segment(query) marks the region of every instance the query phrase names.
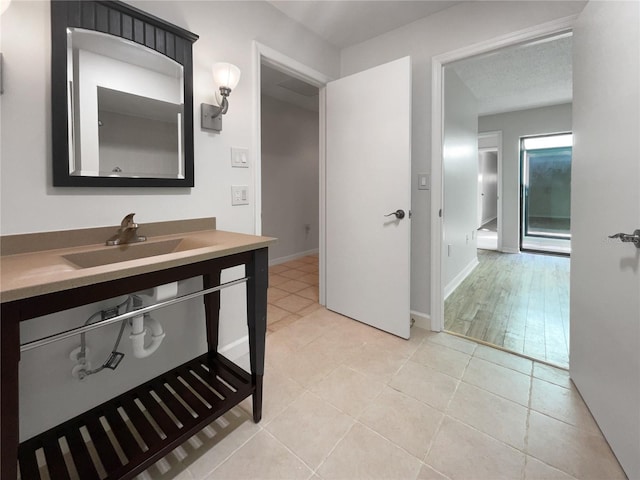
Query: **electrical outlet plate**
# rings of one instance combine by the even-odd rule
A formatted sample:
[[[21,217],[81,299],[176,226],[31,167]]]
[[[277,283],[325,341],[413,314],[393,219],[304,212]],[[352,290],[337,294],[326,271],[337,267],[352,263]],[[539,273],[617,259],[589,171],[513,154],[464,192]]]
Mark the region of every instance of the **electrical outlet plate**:
[[[232,167],[239,168],[249,168],[249,149],[241,147],[231,147],[231,161]]]
[[[245,205],[249,205],[248,192],[248,185],[235,185],[231,187],[232,199],[232,206]]]

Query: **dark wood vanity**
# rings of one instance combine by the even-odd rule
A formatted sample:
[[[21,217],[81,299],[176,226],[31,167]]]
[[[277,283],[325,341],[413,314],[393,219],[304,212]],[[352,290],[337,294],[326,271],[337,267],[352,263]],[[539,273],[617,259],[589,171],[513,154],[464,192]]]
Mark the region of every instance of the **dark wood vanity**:
[[[80,286],[2,301],[0,327],[0,406],[1,470],[3,479],[17,478],[18,462],[22,479],[40,478],[38,469],[47,468],[50,478],[58,480],[71,477],[59,441],[64,438],[69,448],[67,456],[82,479],[99,479],[103,470],[109,479],[130,479],[145,470],[210,423],[249,396],[253,397],[253,420],[258,423],[261,418],[266,322],[268,270],[268,245],[273,239],[212,231],[211,235],[230,235],[226,245],[213,242],[210,249],[199,249],[191,256],[179,252],[132,264],[144,263],[144,273],[130,274],[131,269],[113,280],[99,280],[101,275],[87,273]],[[218,353],[218,339],[220,291],[203,295],[208,351],[183,364],[63,423],[19,444],[19,400],[20,322],[52,313],[189,278],[202,277],[203,291],[219,285],[222,270],[241,265],[245,266],[247,318],[251,373],[245,371]],[[41,448],[44,454],[47,467],[39,467],[35,454]],[[3,265],[9,271],[12,267],[6,260]],[[121,414],[123,410],[126,414],[127,423]],[[70,272],[69,279],[78,272]]]
[[[215,219],[192,219],[144,225],[147,246],[169,248],[167,252],[119,257],[118,246],[105,247],[103,243],[117,231],[110,227],[0,237],[0,478],[8,480],[21,476],[22,480],[39,479],[45,469],[50,479],[127,479],[135,477],[243,400],[252,396],[254,422],[261,420],[268,276],[268,247],[274,239],[215,230]],[[51,146],[53,187],[193,187],[195,182],[193,139],[193,45],[198,35],[117,0],[51,0]],[[202,278],[202,291],[187,295],[202,296],[208,349],[191,360],[50,429],[20,443],[19,365],[21,356],[21,323],[51,314],[191,278]],[[250,374],[218,353],[221,271],[244,265],[245,277],[235,282],[245,282]],[[113,260],[84,265],[72,263],[73,255],[99,253],[107,248]],[[158,139],[129,132],[151,132],[176,140],[165,148],[172,157],[159,159]],[[136,143],[127,156],[111,147],[127,144],[122,138],[152,145],[151,154]],[[135,118],[140,128],[116,127],[122,117]],[[77,335],[86,325],[56,335]],[[170,125],[171,131],[147,126],[160,123]],[[127,129],[127,137],[114,135]],[[117,166],[109,163],[117,155]]]

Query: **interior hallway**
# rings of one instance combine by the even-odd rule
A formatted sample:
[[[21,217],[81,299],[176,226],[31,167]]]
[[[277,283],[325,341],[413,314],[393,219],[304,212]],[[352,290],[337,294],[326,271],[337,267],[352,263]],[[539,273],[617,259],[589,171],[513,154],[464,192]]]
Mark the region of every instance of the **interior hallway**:
[[[315,302],[288,314],[281,313],[307,297],[298,294],[311,291],[297,283],[313,281],[307,272],[316,262],[306,259],[271,268],[271,279],[280,284],[270,286],[270,318],[267,336],[263,420],[257,425],[252,422],[249,399],[206,428],[145,473],[141,478],[193,480],[235,479],[370,479],[391,478],[399,480],[495,479],[621,479],[625,476],[582,400],[565,371],[452,336],[413,328],[409,342],[328,311]],[[239,363],[248,369],[246,356]],[[289,289],[297,292],[282,296]]]
[[[492,250],[498,250],[498,241],[497,218],[496,218],[484,224],[476,231],[477,245],[477,249]]]
[[[568,368],[569,364],[569,269],[570,261],[568,257],[522,253],[518,255],[478,249],[479,265],[445,301],[445,330],[497,345],[511,351]]]

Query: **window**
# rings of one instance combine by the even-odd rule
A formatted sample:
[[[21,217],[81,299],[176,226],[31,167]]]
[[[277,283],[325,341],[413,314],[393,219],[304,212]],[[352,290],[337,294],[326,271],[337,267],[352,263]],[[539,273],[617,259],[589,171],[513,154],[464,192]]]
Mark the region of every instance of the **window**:
[[[529,239],[535,244],[531,249],[541,245],[542,239],[570,240],[571,179],[572,133],[529,137],[521,138],[522,200],[522,236],[522,248],[526,249]],[[546,242],[550,245],[555,242]]]

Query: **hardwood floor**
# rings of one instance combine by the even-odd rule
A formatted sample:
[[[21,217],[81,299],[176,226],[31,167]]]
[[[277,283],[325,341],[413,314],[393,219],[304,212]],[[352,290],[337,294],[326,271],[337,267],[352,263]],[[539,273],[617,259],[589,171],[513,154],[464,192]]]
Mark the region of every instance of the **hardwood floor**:
[[[478,250],[479,265],[445,301],[445,330],[487,342],[522,354],[567,368],[569,364],[569,258],[556,256],[524,253],[518,254],[506,254],[493,251]]]

